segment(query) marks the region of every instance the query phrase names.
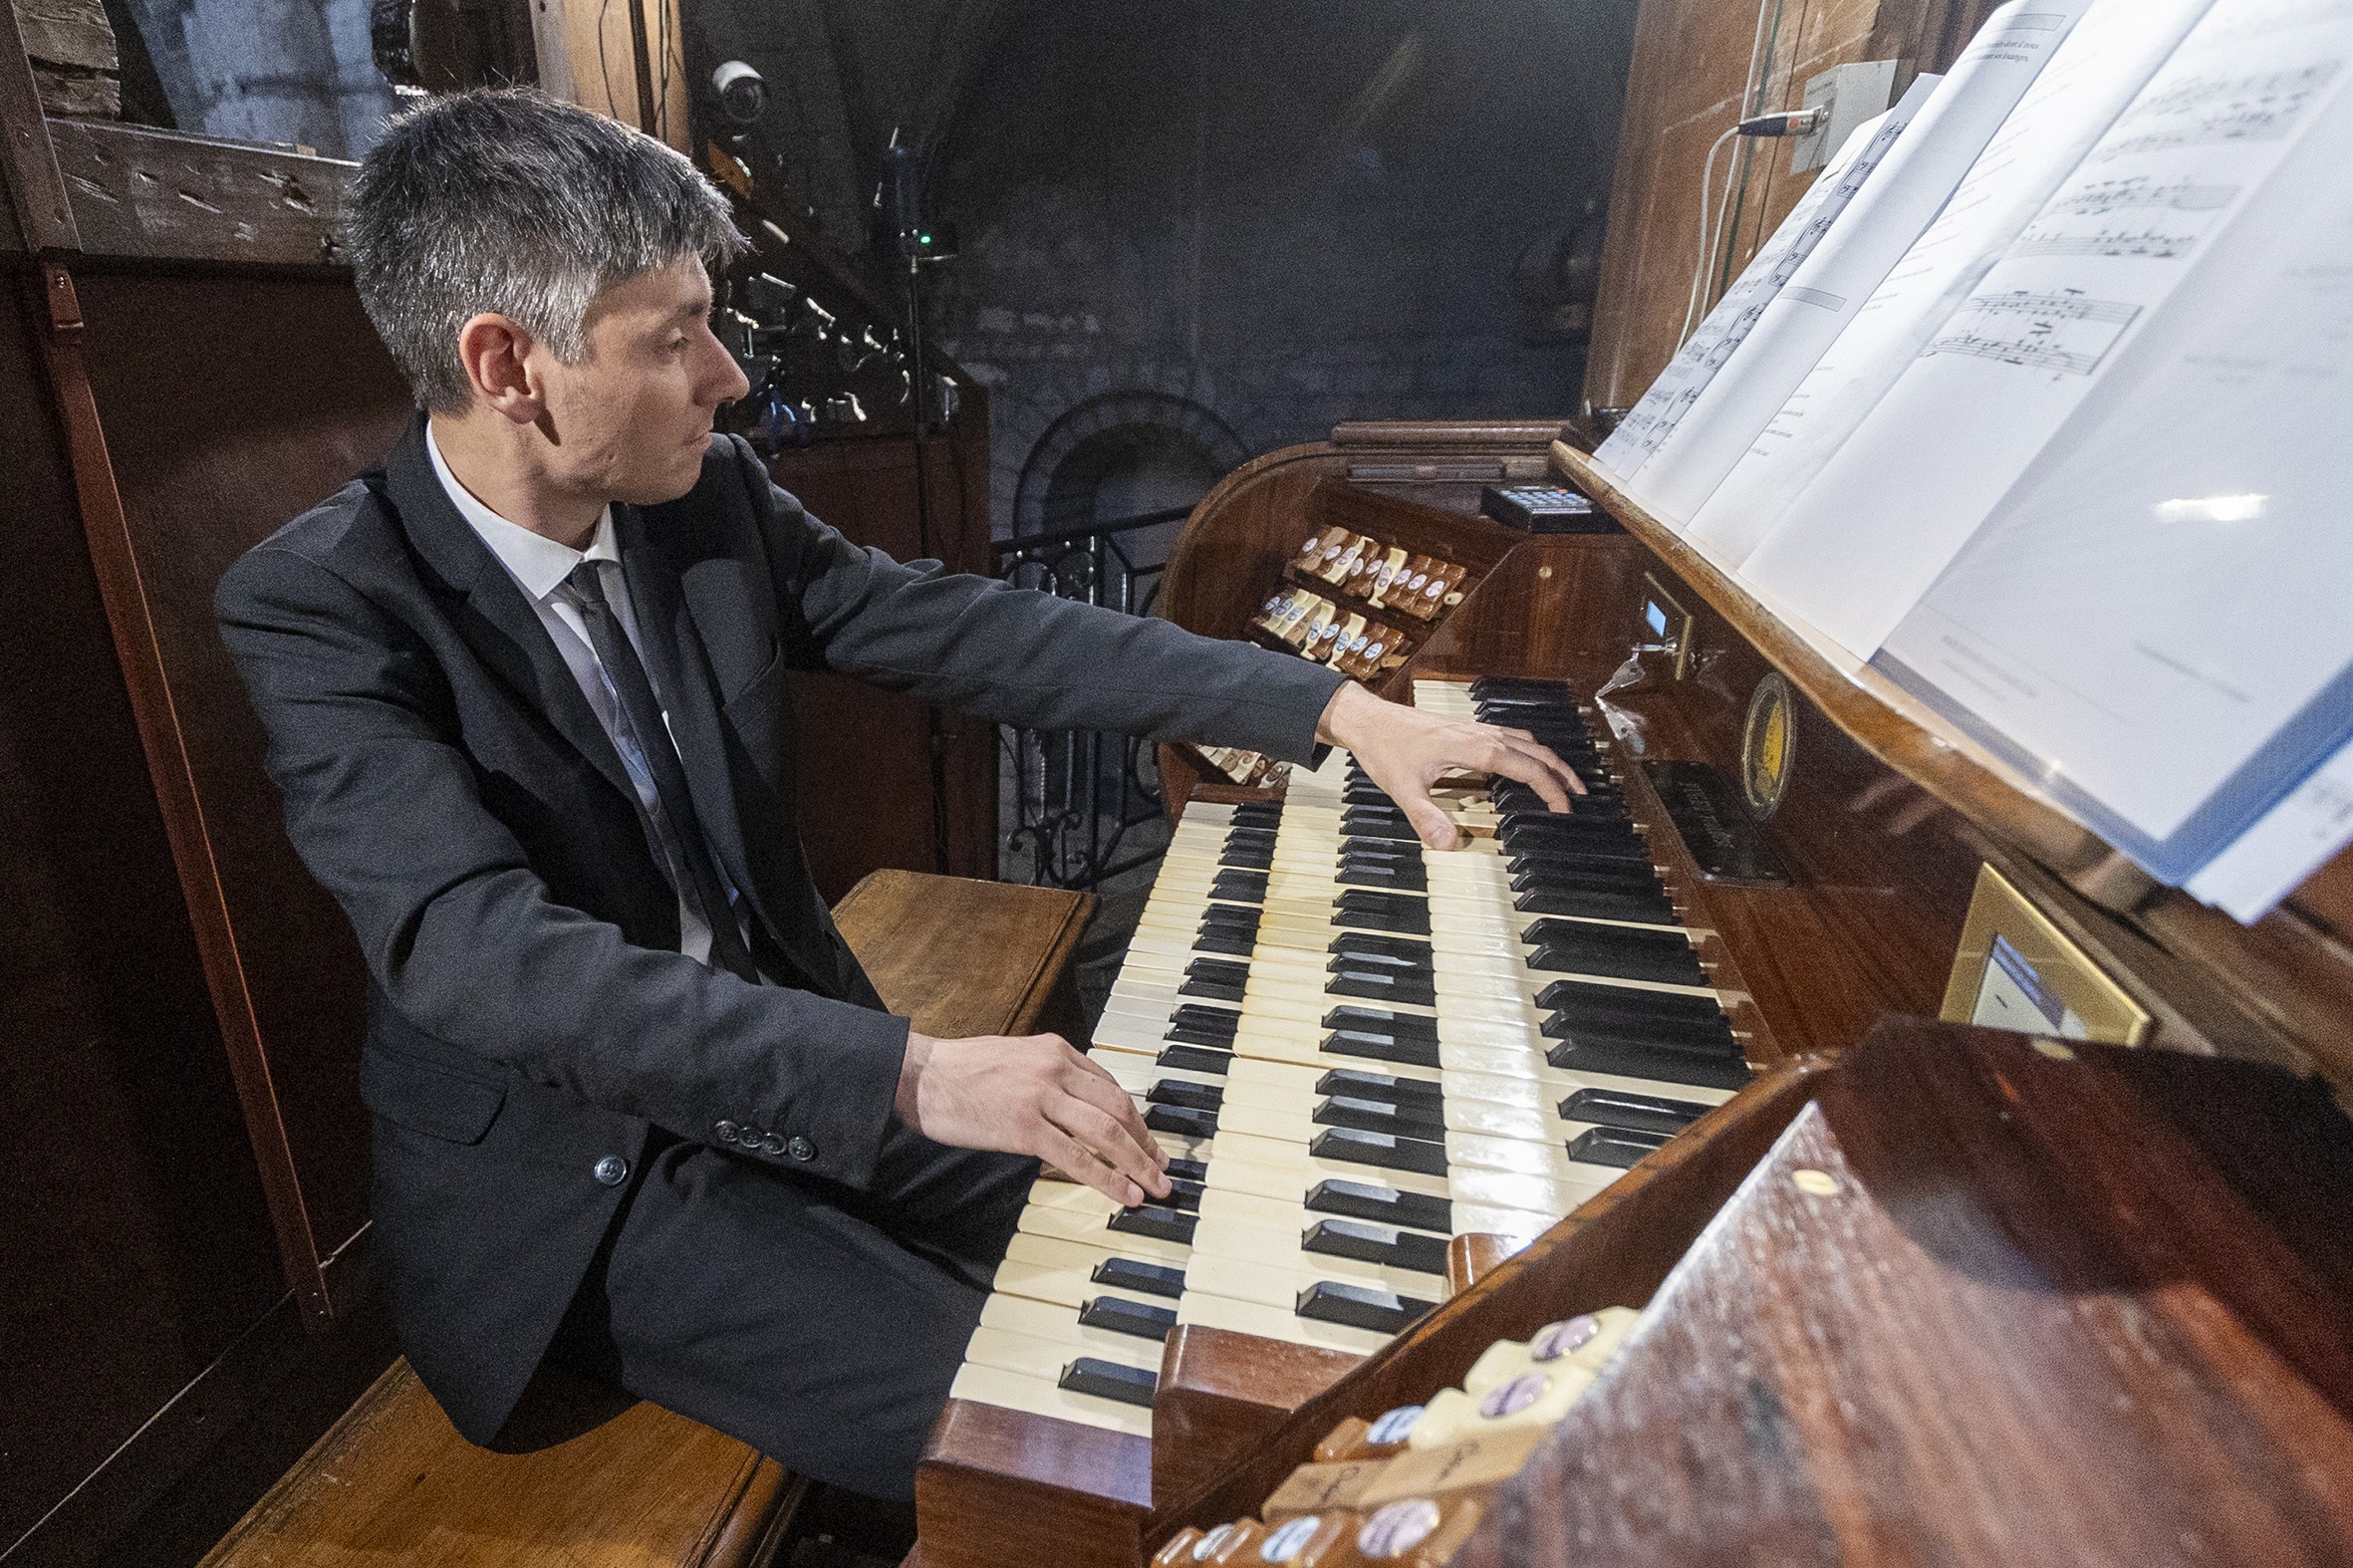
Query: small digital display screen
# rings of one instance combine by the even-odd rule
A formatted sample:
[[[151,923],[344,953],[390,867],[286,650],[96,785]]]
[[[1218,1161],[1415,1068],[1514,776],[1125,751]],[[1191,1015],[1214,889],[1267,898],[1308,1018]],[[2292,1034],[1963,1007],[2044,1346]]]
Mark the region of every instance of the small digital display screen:
[[[2071,1039],[2087,1038],[2086,1022],[2053,991],[2023,954],[2004,936],[1996,932],[1993,938],[1970,1021],[1976,1025],[2033,1033],[2054,1034]]]
[[[1655,601],[1646,601],[1643,608],[1643,620],[1655,636],[1664,637],[1668,634],[1669,620],[1666,610]]]

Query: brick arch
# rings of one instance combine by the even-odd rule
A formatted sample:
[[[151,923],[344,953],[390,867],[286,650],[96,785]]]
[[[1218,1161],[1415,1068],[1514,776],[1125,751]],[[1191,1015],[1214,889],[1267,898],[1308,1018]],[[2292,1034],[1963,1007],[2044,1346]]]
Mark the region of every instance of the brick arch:
[[[1134,389],[1101,392],[1076,403],[1042,430],[1029,446],[1014,483],[1009,519],[1015,537],[1068,525],[1073,501],[1091,481],[1086,468],[1115,461],[1125,448],[1159,440],[1193,452],[1217,474],[1244,462],[1249,451],[1230,425],[1203,403],[1168,391]]]

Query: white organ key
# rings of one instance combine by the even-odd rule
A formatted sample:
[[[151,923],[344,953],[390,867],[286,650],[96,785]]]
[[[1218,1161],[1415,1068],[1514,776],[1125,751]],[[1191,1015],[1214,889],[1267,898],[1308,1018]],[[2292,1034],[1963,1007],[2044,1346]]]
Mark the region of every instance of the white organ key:
[[[1151,1410],[1063,1390],[1054,1382],[967,1360],[951,1385],[950,1397],[1030,1414],[1050,1417],[1144,1437],[1151,1436],[1152,1418]]]

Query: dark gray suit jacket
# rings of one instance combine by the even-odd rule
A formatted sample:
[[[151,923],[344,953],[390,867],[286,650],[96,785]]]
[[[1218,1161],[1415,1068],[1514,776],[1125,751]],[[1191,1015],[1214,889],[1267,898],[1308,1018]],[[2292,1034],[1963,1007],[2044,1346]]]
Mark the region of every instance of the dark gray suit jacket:
[[[404,1350],[461,1431],[479,1442],[494,1436],[536,1368],[626,1189],[598,1178],[641,1163],[651,1129],[855,1187],[867,1178],[890,1119],[908,1024],[884,1012],[812,886],[798,842],[787,670],[831,669],[1012,723],[1198,739],[1302,759],[1339,676],[1305,662],[852,546],[774,485],[742,440],[715,437],[694,490],[660,507],[615,507],[624,563],[654,679],[666,697],[700,820],[754,918],[754,953],[772,984],[753,985],[679,954],[675,896],[654,862],[626,772],[529,603],[451,504],[430,469],[419,419],[387,461],[241,558],[218,585],[215,611],[271,741],[267,759],[296,849],[354,922],[373,982],[361,1091],[376,1117],[376,1219]],[[721,1121],[759,1134],[754,1149],[718,1138]]]

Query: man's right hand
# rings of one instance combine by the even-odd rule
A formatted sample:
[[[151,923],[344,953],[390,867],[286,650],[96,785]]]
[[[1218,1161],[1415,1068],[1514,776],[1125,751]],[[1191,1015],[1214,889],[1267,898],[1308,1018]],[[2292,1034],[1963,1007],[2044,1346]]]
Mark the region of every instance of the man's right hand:
[[[944,1146],[1033,1155],[1127,1206],[1170,1194],[1167,1162],[1127,1092],[1110,1075],[1056,1035],[938,1039],[911,1032],[894,1108],[908,1127]]]

